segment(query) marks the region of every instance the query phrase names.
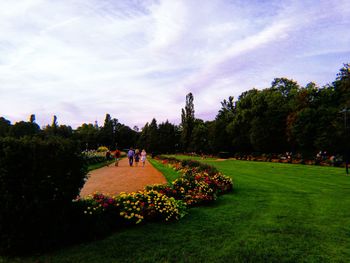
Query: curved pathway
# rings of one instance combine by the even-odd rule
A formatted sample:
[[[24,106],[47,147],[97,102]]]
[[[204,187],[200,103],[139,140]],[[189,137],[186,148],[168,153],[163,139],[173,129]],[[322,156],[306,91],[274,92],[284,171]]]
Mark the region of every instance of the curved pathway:
[[[89,172],[89,176],[87,181],[80,192],[80,196],[83,197],[89,194],[96,192],[107,194],[118,194],[121,192],[134,192],[139,190],[143,190],[146,185],[167,183],[165,177],[157,170],[146,160],[145,167],[142,167],[142,163],[140,162],[138,167],[135,166],[131,167],[129,166],[127,157],[119,161],[119,167],[114,166],[114,163],[108,166],[98,169]]]

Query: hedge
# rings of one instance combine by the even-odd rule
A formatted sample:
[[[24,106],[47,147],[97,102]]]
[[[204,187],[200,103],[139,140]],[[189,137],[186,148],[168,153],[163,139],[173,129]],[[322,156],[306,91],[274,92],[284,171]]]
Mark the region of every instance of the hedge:
[[[26,137],[21,139],[9,138],[0,138],[0,251],[9,251],[24,252],[45,247],[51,247],[66,238],[72,227],[72,201],[78,195],[86,177],[86,166],[77,144],[69,140],[56,137],[49,138],[45,140],[34,137]]]

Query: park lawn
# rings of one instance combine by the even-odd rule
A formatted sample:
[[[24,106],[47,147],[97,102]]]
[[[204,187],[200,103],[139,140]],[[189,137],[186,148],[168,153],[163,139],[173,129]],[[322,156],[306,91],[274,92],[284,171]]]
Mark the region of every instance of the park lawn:
[[[189,214],[179,221],[170,223],[150,223],[121,230],[102,240],[86,243],[47,254],[30,258],[21,258],[16,262],[182,262],[350,262],[350,177],[345,177],[343,169],[330,167],[311,166],[228,160],[224,161],[205,161],[234,179],[234,192],[220,196],[217,201],[207,206],[189,209]]]
[[[148,160],[155,168],[161,172],[169,183],[170,183],[176,179],[180,176],[180,173],[170,168],[166,165],[164,165],[158,161],[157,161],[153,159],[148,159]]]

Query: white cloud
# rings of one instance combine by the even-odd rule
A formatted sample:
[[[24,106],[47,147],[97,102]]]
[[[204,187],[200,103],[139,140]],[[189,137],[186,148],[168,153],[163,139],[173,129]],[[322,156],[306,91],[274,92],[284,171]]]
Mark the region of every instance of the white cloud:
[[[335,4],[322,0],[317,6],[315,1],[300,2],[290,1],[249,2],[220,0],[212,1],[185,0],[181,1],[162,0],[158,1],[115,1],[107,0],[49,1],[31,0],[18,2],[9,0],[0,2],[0,113],[14,122],[26,118],[32,113],[36,113],[38,122],[42,125],[50,123],[53,113],[59,117],[59,122],[77,126],[84,122],[93,122],[96,118],[101,124],[107,112],[125,124],[141,126],[154,117],[160,122],[167,119],[179,121],[181,108],[184,104],[186,92],[194,91],[196,113],[200,116],[215,116],[222,100],[230,95],[237,97],[243,91],[253,87],[264,87],[281,74],[291,75],[296,80],[306,81],[306,72],[310,72],[310,80],[323,81],[331,76],[348,58],[350,4],[346,1],[339,1]]]

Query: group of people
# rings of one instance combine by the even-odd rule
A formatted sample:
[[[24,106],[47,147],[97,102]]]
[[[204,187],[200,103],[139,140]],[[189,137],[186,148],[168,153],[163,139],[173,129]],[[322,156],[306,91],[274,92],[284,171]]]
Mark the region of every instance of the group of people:
[[[143,167],[145,166],[146,156],[147,154],[144,148],[140,153],[139,149],[135,149],[135,152],[132,147],[131,147],[128,152],[127,155],[129,162],[130,167],[132,167],[134,162],[135,162],[135,166],[137,167],[140,160],[141,160],[142,164],[142,168]]]
[[[140,153],[139,149],[132,150],[134,149],[131,147],[128,152],[127,155],[129,162],[130,167],[132,167],[135,162],[135,166],[138,166],[140,159],[142,163],[142,167],[145,167],[146,157],[147,154],[144,148]],[[110,151],[106,152],[106,159],[109,160],[114,157],[115,159],[115,166],[119,166],[119,162],[121,155],[121,154],[120,150],[116,149],[115,151],[111,153]]]

